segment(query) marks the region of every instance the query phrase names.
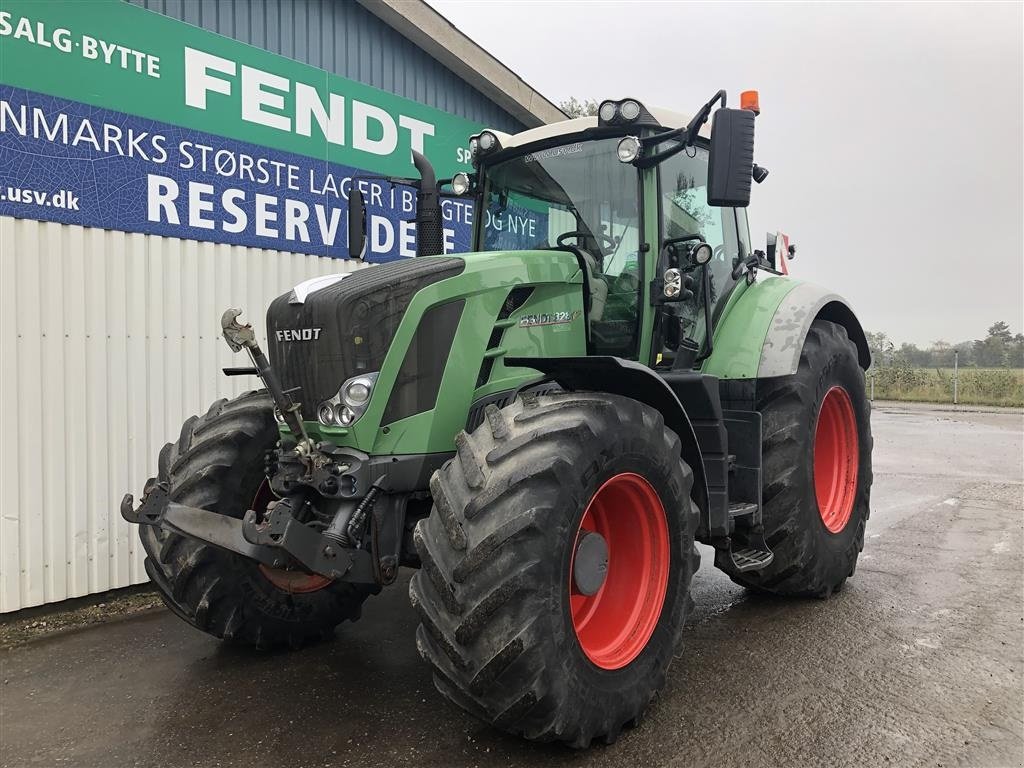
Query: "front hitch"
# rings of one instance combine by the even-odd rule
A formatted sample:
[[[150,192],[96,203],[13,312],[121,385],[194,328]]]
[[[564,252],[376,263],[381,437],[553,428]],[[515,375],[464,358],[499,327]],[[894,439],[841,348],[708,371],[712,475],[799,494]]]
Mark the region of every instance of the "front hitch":
[[[299,497],[289,497],[279,501],[271,502],[261,520],[257,520],[257,513],[253,509],[247,512],[242,523],[242,536],[252,545],[278,551],[283,550],[309,571],[334,579],[363,583],[379,583],[373,564],[373,555],[368,551],[349,548],[302,523],[294,517],[295,506],[306,503]]]
[[[159,527],[170,533],[191,537],[257,561],[271,567],[282,567],[286,562],[286,558],[272,548],[254,545],[244,538],[241,520],[200,508],[196,508],[170,501],[165,483],[157,483],[148,489],[138,508],[134,510],[134,500],[132,494],[126,494],[123,498],[120,507],[121,516],[129,523]]]
[[[345,548],[292,517],[292,499],[270,504],[263,521],[257,524],[255,511],[250,510],[243,520],[170,501],[166,484],[159,483],[149,487],[137,510],[131,494],[125,494],[120,506],[121,516],[132,524],[157,526],[167,532],[196,539],[255,561],[272,568],[283,568],[295,562],[305,570],[335,580],[375,584],[380,583],[370,552]]]

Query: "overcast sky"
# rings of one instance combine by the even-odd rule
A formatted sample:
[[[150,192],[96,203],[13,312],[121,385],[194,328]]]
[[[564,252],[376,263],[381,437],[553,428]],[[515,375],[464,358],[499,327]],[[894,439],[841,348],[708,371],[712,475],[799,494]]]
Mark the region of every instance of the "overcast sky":
[[[430,0],[430,4],[549,99],[637,97],[643,102],[690,113],[723,87],[736,107],[740,90],[759,89],[762,112],[757,125],[756,160],[772,172],[766,183],[755,187],[749,215],[755,247],[763,247],[765,231],[782,229],[799,247],[793,273],[845,295],[868,329],[886,331],[894,340],[924,343],[980,338],[995,320],[1007,320],[1015,333],[1021,331],[1024,297],[1024,74],[1024,6],[1019,3],[814,4],[638,2],[601,2]]]

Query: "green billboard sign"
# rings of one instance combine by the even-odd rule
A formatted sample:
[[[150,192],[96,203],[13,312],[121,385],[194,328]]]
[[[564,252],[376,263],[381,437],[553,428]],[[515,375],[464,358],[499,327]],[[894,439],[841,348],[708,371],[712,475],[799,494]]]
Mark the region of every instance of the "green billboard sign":
[[[209,32],[117,0],[0,0],[0,214],[91,226],[339,257],[349,256],[344,247],[348,190],[359,183],[368,199],[371,261],[412,255],[415,247],[413,191],[359,178],[376,175],[415,177],[410,150],[423,151],[442,178],[469,168],[468,137],[483,126],[442,111]],[[466,201],[445,200],[445,243],[448,250],[468,249],[473,210]]]
[[[483,127],[471,121],[116,0],[1,0],[0,5],[0,79],[5,84],[226,137],[391,175],[411,175],[410,148],[426,152],[442,177],[468,168],[467,137]]]

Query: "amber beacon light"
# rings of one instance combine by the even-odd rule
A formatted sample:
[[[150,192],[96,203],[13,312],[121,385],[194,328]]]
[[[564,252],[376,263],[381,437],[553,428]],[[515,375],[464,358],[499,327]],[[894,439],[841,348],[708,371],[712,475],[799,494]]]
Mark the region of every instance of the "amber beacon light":
[[[743,91],[740,95],[740,103],[741,109],[751,110],[758,116],[760,112],[759,103],[759,95],[757,90],[749,90],[747,91]]]

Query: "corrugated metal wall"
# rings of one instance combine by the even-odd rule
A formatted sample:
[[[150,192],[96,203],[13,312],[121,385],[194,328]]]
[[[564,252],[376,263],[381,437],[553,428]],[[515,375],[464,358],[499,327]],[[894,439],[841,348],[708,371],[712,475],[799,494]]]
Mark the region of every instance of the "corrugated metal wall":
[[[128,0],[133,3],[162,14],[416,101],[506,132],[514,133],[525,129],[523,125],[477,90],[353,0]]]
[[[228,379],[219,368],[245,361],[230,354],[219,333],[219,317],[227,306],[241,306],[262,333],[264,312],[271,299],[304,278],[355,268],[347,262],[287,253],[0,217],[0,460],[0,613],[146,581],[137,532],[120,518],[118,507],[124,491],[139,495],[163,444],[176,437],[186,416],[204,411],[217,397],[231,397],[256,383],[247,377]],[[521,123],[353,0],[129,0],[148,9],[508,132],[522,130]]]
[[[289,253],[0,217],[0,478],[0,613],[146,581],[137,531],[121,519],[117,508],[124,491],[140,495],[143,482],[155,472],[156,455],[165,442],[175,439],[186,416],[204,411],[216,398],[234,396],[259,383],[251,377],[228,378],[219,373],[222,366],[247,364],[246,357],[232,354],[220,336],[219,318],[227,306],[244,307],[247,319],[264,334],[264,313],[271,299],[305,278],[353,269],[353,262]]]

